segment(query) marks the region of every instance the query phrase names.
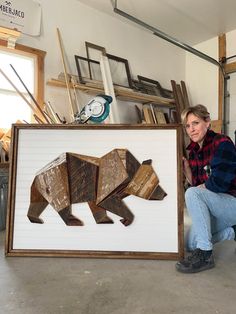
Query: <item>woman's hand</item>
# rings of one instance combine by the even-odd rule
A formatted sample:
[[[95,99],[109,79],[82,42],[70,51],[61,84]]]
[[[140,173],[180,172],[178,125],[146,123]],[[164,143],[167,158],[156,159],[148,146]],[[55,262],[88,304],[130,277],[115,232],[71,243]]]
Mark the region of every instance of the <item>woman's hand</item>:
[[[206,188],[205,184],[204,183],[197,186],[199,188]]]
[[[190,185],[192,185],[192,174],[191,169],[189,163],[189,162],[184,156],[183,158],[183,171],[186,178]]]

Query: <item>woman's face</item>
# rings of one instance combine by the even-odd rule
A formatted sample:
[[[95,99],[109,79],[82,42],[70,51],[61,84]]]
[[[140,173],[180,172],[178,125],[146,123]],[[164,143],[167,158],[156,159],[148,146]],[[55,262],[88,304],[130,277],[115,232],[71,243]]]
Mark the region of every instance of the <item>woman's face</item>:
[[[197,143],[201,146],[202,143],[209,127],[210,125],[210,119],[206,121],[198,117],[191,113],[187,116],[186,126],[185,124],[186,131],[188,135],[192,141]]]

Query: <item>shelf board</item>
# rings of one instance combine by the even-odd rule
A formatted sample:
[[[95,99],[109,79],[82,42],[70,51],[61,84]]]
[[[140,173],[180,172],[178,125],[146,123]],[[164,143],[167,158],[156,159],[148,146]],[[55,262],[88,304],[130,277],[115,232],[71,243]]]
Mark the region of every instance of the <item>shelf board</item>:
[[[134,91],[131,89],[123,87],[115,86],[114,85],[114,89],[116,97],[121,100],[134,102],[149,103],[159,104],[160,105],[170,107],[174,107],[175,105],[174,99],[171,99],[153,95],[146,94]],[[93,94],[104,93],[104,90],[101,84],[96,84],[88,83],[82,84],[76,83],[75,85],[74,83],[74,88],[86,93]],[[47,81],[47,85],[65,88],[67,84],[63,81],[55,79],[50,79],[52,80]],[[71,88],[73,88],[73,86],[71,83]]]

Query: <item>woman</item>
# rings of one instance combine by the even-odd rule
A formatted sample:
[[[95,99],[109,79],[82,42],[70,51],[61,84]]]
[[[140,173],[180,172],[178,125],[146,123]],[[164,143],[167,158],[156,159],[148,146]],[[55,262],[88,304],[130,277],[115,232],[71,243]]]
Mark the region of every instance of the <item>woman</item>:
[[[187,148],[189,151],[189,160],[184,158],[183,162],[185,175],[191,187],[186,190],[185,199],[187,209],[192,221],[192,225],[187,240],[187,247],[191,252],[190,256],[176,264],[176,269],[181,272],[186,273],[190,273],[202,271],[211,268],[215,266],[212,252],[214,243],[226,240],[236,239],[236,151],[235,146],[229,137],[213,132],[210,128],[210,116],[205,106],[198,105],[185,110],[182,114],[182,121],[187,133],[190,138],[190,143]]]

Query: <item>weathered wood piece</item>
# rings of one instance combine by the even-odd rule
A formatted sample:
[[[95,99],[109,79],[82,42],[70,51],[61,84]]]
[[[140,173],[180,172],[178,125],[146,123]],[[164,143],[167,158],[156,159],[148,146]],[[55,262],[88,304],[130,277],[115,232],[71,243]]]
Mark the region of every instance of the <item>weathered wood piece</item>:
[[[107,210],[121,217],[121,222],[126,226],[132,223],[134,216],[122,199],[131,194],[149,200],[161,200],[168,194],[159,186],[159,180],[151,164],[151,160],[145,161],[141,164],[127,149],[115,149],[100,158],[72,153],[64,153],[41,169],[36,175],[31,186],[31,195],[30,204],[27,216],[32,223],[43,223],[43,220],[39,217],[49,203],[59,214],[67,226],[80,226],[84,223],[72,214],[72,209],[71,205],[75,203],[87,202],[95,219],[96,223],[114,223],[107,215]]]
[[[171,81],[171,82],[174,98],[176,106],[176,118],[178,120],[174,122],[180,123],[181,121],[181,107],[178,95],[177,86],[176,81],[172,80]]]
[[[186,85],[184,81],[181,81],[182,95],[183,93],[184,105],[185,109],[189,108],[190,106],[189,98],[188,95]]]

